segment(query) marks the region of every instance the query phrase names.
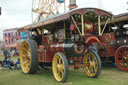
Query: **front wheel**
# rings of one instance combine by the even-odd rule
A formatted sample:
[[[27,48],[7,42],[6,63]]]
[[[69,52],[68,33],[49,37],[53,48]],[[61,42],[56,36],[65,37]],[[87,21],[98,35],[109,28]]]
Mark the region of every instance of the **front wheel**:
[[[52,65],[53,74],[56,80],[60,82],[65,82],[67,78],[69,69],[68,66],[68,61],[66,57],[63,53],[59,52],[55,54],[53,58]]]
[[[96,51],[92,50],[90,50],[86,52],[83,58],[83,61],[84,71],[87,75],[87,76],[92,78],[96,78],[100,75],[101,69],[101,61],[99,56]]]

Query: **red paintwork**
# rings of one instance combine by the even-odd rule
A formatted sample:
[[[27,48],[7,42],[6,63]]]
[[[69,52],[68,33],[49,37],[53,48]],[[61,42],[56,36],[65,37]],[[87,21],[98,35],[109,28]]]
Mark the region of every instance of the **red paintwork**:
[[[109,56],[114,56],[115,54],[116,49],[115,48],[113,45],[110,45],[106,46],[102,47],[102,49],[100,46],[100,54],[98,54],[102,57],[105,57],[106,56],[105,49],[104,47],[106,47],[108,52]]]
[[[64,44],[62,43],[56,43],[53,38],[52,35],[46,35],[48,36],[43,36],[43,40],[42,44],[44,45],[39,46],[39,49],[42,50],[39,54],[38,52],[38,61],[41,62],[52,62],[52,59],[55,53],[59,51],[60,52],[64,52],[64,49],[62,45],[62,47],[58,47],[58,45]],[[110,56],[114,56],[115,52],[115,47],[111,45],[107,45],[107,40],[105,40],[106,34],[102,34],[104,35],[100,37],[100,38],[102,42],[99,42],[101,41],[97,38],[99,37],[94,36],[91,34],[87,34],[85,35],[86,39],[86,45],[89,46],[93,43],[97,43],[95,42],[99,43],[101,49],[100,52],[100,56],[106,56],[106,54],[104,48],[105,46],[107,48],[109,55]],[[110,41],[112,41],[116,38],[112,35],[114,34],[112,33],[109,34],[113,36],[111,38]],[[103,41],[104,39],[104,43]]]
[[[108,46],[107,47],[109,55],[110,56],[114,56],[115,55],[115,51],[116,51],[114,46],[110,45]]]
[[[38,61],[41,62],[52,62],[53,57],[55,53],[59,52],[63,52],[64,54],[64,47],[62,46],[57,46],[59,45],[63,45],[63,43],[56,43],[53,38],[52,35],[45,35],[47,36],[43,36],[43,40],[42,45],[40,45],[38,50],[41,50],[41,52],[38,52]]]
[[[99,38],[101,42],[99,45],[100,45],[100,50],[101,48],[100,52],[100,56],[106,56],[106,54],[104,48],[106,48],[109,54],[109,56],[114,56],[115,54],[115,49],[116,51],[115,46],[110,42],[116,41],[114,32],[109,32],[111,33],[105,33],[101,36]]]
[[[101,36],[100,37],[100,41],[103,42],[108,42],[115,41],[115,36],[114,32],[109,32],[111,33],[105,33]]]
[[[83,61],[83,57],[78,57],[80,58],[76,57],[69,57],[68,60],[73,61],[74,61],[73,65],[70,65],[70,67],[76,69],[76,70],[80,68],[82,65],[81,61],[82,63]]]
[[[114,56],[115,54],[115,50],[116,52],[115,46],[110,43],[117,40],[115,38],[114,32],[109,32],[111,33],[105,33],[101,36],[97,37],[99,36],[95,36],[89,33],[86,33],[85,37],[86,41],[86,45],[89,46],[93,44],[94,43],[98,43],[100,48],[100,53],[98,54],[102,57],[103,55],[105,58],[106,54],[106,53],[104,49],[106,48],[108,52],[109,56]],[[109,44],[108,45],[108,43],[109,43]]]
[[[75,25],[73,24],[70,25],[70,29],[72,32],[75,28]]]
[[[91,37],[87,37],[86,40],[86,45],[89,46],[93,44],[94,43],[100,43],[100,40],[95,36],[89,36]]]

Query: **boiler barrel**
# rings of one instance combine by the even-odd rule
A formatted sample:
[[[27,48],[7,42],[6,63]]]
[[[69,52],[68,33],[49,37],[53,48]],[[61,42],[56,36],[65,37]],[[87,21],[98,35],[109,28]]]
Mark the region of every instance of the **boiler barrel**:
[[[84,45],[80,43],[77,44],[73,43],[69,43],[67,44],[68,43],[64,44],[64,50],[65,52],[67,57],[77,57],[82,56],[85,51],[85,45]]]

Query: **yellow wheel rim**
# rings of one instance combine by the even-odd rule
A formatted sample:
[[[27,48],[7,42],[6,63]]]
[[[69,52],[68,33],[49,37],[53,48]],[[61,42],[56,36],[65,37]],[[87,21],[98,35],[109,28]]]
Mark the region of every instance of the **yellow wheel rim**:
[[[20,51],[20,59],[22,71],[25,73],[28,73],[30,69],[31,59],[31,53],[30,48],[27,42],[25,41],[24,41],[21,46]]]
[[[53,62],[52,67],[54,76],[57,81],[62,81],[64,78],[65,69],[64,65],[64,61],[61,55],[57,54],[56,54],[53,59]]]
[[[83,58],[83,64],[85,73],[90,77],[94,77],[96,74],[98,70],[98,62],[95,54],[91,52],[87,52]]]

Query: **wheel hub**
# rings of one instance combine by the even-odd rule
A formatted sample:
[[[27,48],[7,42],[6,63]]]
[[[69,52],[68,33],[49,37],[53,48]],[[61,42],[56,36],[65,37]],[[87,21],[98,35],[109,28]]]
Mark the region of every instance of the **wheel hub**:
[[[64,68],[62,64],[58,64],[57,67],[58,71],[60,71],[64,70]]]
[[[90,67],[95,67],[95,62],[93,61],[90,62]]]

